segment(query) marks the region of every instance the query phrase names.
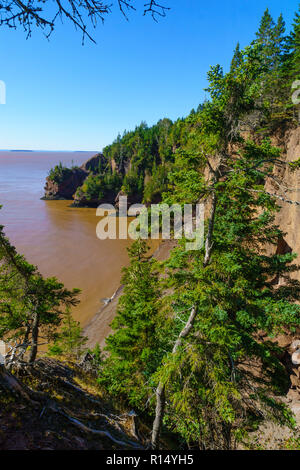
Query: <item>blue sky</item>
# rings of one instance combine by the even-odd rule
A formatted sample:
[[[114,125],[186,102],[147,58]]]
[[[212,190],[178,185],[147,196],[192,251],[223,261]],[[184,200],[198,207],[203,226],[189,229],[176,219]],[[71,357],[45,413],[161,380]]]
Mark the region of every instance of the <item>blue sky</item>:
[[[113,140],[119,132],[133,128],[144,119],[150,125],[163,117],[174,119],[185,115],[205,98],[206,74],[211,64],[219,63],[227,67],[231,59],[233,50],[238,40],[243,47],[252,40],[264,10],[268,6],[275,19],[282,12],[289,27],[300,0],[210,0],[165,0],[172,8],[167,17],[155,23],[149,18],[144,18],[141,11],[130,14],[130,21],[126,22],[116,9],[93,33],[97,45],[86,40],[85,45],[81,45],[81,35],[67,22],[58,26],[49,41],[37,30],[28,41],[21,29],[16,31],[0,28],[1,59],[0,80],[5,81],[7,89],[6,105],[0,105],[0,149],[99,150]],[[138,5],[143,6],[144,0],[135,0]]]

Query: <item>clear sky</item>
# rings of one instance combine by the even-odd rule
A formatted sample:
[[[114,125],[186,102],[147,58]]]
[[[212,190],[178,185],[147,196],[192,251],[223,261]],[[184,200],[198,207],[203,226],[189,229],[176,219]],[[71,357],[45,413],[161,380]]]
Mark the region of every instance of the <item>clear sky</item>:
[[[126,22],[116,9],[93,34],[97,45],[86,40],[85,45],[81,46],[81,36],[70,24],[58,25],[49,42],[38,30],[27,40],[21,29],[16,31],[0,28],[1,65],[0,80],[5,81],[7,89],[6,105],[0,105],[0,122],[1,128],[0,149],[85,150],[99,150],[113,140],[119,132],[131,129],[144,120],[150,125],[164,117],[174,119],[185,115],[205,98],[206,74],[210,65],[218,63],[228,67],[237,40],[244,46],[252,40],[264,10],[268,6],[275,19],[282,12],[289,27],[300,0],[165,0],[172,7],[168,15],[157,24],[149,18],[144,18],[141,11],[130,14],[130,21]],[[135,0],[142,7],[145,0]]]

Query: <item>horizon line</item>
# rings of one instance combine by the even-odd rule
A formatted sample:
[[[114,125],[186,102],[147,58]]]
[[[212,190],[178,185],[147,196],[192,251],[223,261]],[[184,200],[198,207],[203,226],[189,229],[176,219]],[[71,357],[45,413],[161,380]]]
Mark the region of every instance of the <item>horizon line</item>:
[[[93,152],[98,153],[102,151],[98,150],[65,150],[57,149],[53,150],[43,149],[0,149],[0,152],[4,151],[11,152],[65,152],[82,153]]]

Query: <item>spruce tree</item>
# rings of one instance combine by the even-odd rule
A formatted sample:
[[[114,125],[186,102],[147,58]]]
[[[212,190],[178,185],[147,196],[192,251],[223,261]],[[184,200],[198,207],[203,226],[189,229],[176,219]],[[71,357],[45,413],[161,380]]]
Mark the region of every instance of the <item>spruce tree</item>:
[[[259,101],[261,107],[264,111],[267,120],[273,122],[283,121],[285,107],[285,103],[287,98],[285,90],[285,84],[283,80],[282,69],[285,57],[284,52],[286,41],[285,31],[286,29],[282,13],[275,24],[267,8],[264,14],[261,21],[259,30],[256,34],[256,42],[260,49],[260,59],[263,67],[263,71],[260,78],[259,83],[260,87],[259,92],[260,97]]]
[[[300,283],[289,280],[289,274],[299,268],[291,264],[295,254],[275,255],[278,240],[283,234],[274,223],[274,215],[278,209],[276,199],[264,190],[264,175],[271,173],[273,164],[280,160],[279,151],[265,141],[261,146],[249,141],[244,144],[239,158],[227,159],[225,175],[214,186],[216,204],[210,242],[211,250],[207,263],[206,258],[207,246],[201,251],[185,251],[184,244],[175,250],[166,264],[168,288],[174,291],[169,301],[173,323],[168,325],[163,336],[169,338],[169,350],[155,376],[158,382],[156,417],[153,428],[154,438],[152,442],[155,449],[164,412],[159,411],[166,407],[164,421],[172,429],[177,431],[186,441],[203,449],[225,449],[234,448],[237,442],[243,438],[249,425],[267,418],[276,420],[281,424],[293,424],[292,416],[277,396],[283,393],[288,377],[279,359],[281,350],[264,336],[259,336],[262,331],[270,337],[279,333],[285,328],[292,328],[300,324],[300,307],[294,303],[300,299]],[[274,246],[273,253],[268,255],[263,246]],[[279,286],[275,283],[279,276],[286,281]],[[209,236],[210,224],[206,230]]]
[[[49,351],[50,355],[64,355],[78,358],[83,351],[84,346],[87,342],[88,338],[83,335],[83,332],[79,322],[73,319],[69,308],[67,308],[64,317],[59,333],[56,334],[54,343],[49,347]]]
[[[234,51],[234,54],[231,63],[230,72],[233,73],[237,71],[240,67],[242,64],[243,59],[243,55],[240,48],[240,43],[238,42]]]
[[[262,47],[262,53],[264,57],[266,66],[270,65],[271,57],[274,45],[274,32],[275,24],[273,19],[270,14],[269,9],[266,9],[261,20],[259,29],[256,34],[257,41]]]
[[[34,362],[38,351],[39,337],[42,329],[44,338],[43,342],[51,340],[61,321],[64,309],[78,304],[79,289],[68,290],[55,278],[43,278],[36,267],[28,263],[25,258],[16,251],[4,233],[3,226],[0,226],[0,337],[12,344],[13,353],[14,357],[22,359],[26,351],[29,350],[29,362]]]
[[[295,15],[292,31],[290,35],[289,41],[290,51],[290,60],[289,64],[291,71],[291,79],[292,81],[296,80],[300,80],[300,4],[299,8]]]
[[[148,248],[145,241],[138,240],[128,249],[130,258],[130,266],[124,269],[122,281],[124,285],[124,290],[119,302],[117,314],[111,325],[114,333],[107,338],[105,350],[110,354],[103,362],[99,372],[99,383],[105,386],[108,392],[128,400],[133,406],[144,407],[151,387],[149,380],[159,364],[162,352],[160,345],[163,341],[159,333],[160,325],[158,303],[160,292],[158,280],[158,274],[155,269],[155,261],[147,254]]]

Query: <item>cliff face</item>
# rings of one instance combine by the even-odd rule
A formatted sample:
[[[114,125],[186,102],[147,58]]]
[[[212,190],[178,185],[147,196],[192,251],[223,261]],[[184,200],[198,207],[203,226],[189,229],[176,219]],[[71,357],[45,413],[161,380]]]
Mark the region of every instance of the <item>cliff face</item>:
[[[284,239],[279,242],[277,251],[281,253],[293,252],[299,254],[295,262],[300,264],[300,238],[299,234],[300,224],[300,204],[285,202],[280,199],[279,202],[281,208],[276,217],[276,222],[285,234]],[[275,180],[270,179],[267,183],[266,188],[270,193],[274,193],[286,200],[293,201],[300,201],[300,169],[293,171],[288,167],[284,166],[274,172],[274,176]],[[286,131],[283,138],[274,137],[274,144],[280,146],[283,152],[281,158],[287,162],[291,162],[300,158],[300,126],[295,129]],[[291,275],[300,281],[300,271]],[[287,187],[291,190],[286,191]],[[280,182],[277,185],[276,181]]]
[[[82,164],[80,168],[86,172],[88,172],[87,173],[91,171],[94,172],[101,166],[105,166],[106,164],[105,158],[104,158],[103,154],[99,153],[89,159],[83,164]]]
[[[43,199],[51,200],[64,199],[68,199],[72,200],[74,196],[76,191],[83,183],[86,178],[90,172],[93,172],[98,169],[100,164],[102,164],[104,158],[102,154],[96,154],[84,163],[81,167],[72,169],[62,178],[60,182],[53,181],[50,177],[46,177],[46,183],[44,188],[45,192]]]
[[[111,173],[115,172],[120,175],[126,175],[131,167],[129,162],[123,162],[121,166],[118,166],[114,159],[108,161],[102,153],[97,153],[78,168],[68,169],[60,169],[59,177],[57,179],[54,168],[53,172],[55,177],[48,176],[46,180],[44,197],[41,199],[49,200],[66,199],[74,201],[72,206],[77,207],[96,207],[102,203],[115,204],[118,208],[119,195],[127,195],[121,191],[113,189],[106,190],[103,199],[87,197],[84,191],[81,187],[90,173],[96,175],[100,173],[105,173],[110,167]],[[128,196],[128,205],[140,202],[142,197]]]
[[[72,205],[74,207],[97,207],[101,204],[105,203],[114,205],[115,201],[115,193],[114,191],[110,191],[106,193],[105,197],[101,199],[97,198],[93,199],[87,199],[85,195],[81,190],[80,187],[76,192],[74,196],[74,201]]]
[[[45,190],[44,199],[50,200],[65,199],[72,199],[75,192],[78,187],[82,185],[88,173],[82,169],[78,168],[71,171],[71,173],[59,183],[56,182],[47,177],[46,182],[44,189]]]

